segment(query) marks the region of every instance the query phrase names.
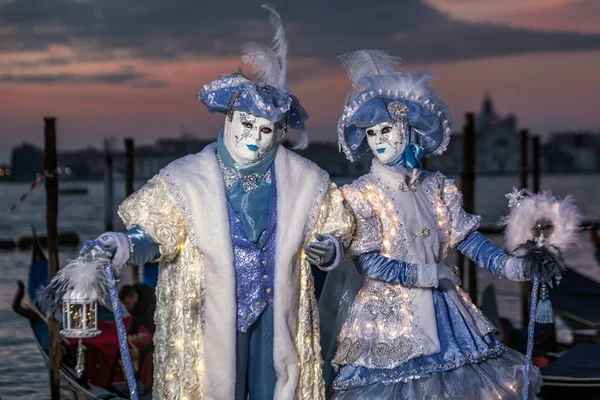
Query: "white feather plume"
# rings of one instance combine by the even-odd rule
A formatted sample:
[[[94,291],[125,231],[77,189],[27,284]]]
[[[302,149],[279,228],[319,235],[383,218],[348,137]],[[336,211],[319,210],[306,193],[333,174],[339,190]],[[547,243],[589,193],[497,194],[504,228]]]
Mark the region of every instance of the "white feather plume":
[[[250,42],[245,44],[243,49],[242,62],[250,66],[255,74],[256,74],[259,80],[274,87],[279,83],[281,72],[281,66],[277,56],[273,50],[273,49],[262,43]]]
[[[77,258],[68,262],[64,267],[60,269],[46,288],[39,293],[36,298],[40,304],[40,307],[49,314],[61,312],[60,305],[64,297],[73,300],[88,300],[92,301],[96,300],[105,305],[107,297],[107,281],[104,268],[106,264],[110,263],[110,259],[105,257],[100,256],[96,253]]]
[[[380,50],[371,50],[367,49],[348,53],[339,56],[344,67],[347,71],[352,81],[353,88],[359,87],[359,82],[364,78],[368,76],[392,74],[397,72],[400,61],[399,57],[392,56]]]
[[[291,148],[294,150],[302,150],[307,148],[310,142],[308,133],[303,129],[299,131],[299,137],[295,140],[293,145]]]
[[[578,244],[580,239],[578,235],[582,218],[573,198],[568,196],[561,200],[552,199],[545,194],[533,194],[529,193],[520,202],[518,206],[512,207],[509,215],[500,223],[506,227],[505,234],[505,242],[508,250],[513,251],[521,245],[534,238],[534,229],[537,221],[545,219],[551,222],[554,228],[552,234],[544,241],[549,245],[556,247],[564,251]]]
[[[261,43],[251,42],[246,44],[243,49],[242,61],[246,64],[250,65],[254,73],[265,83],[278,89],[285,90],[287,85],[287,65],[288,45],[286,32],[279,14],[271,7],[267,5],[261,6],[269,11],[271,26],[274,31],[273,48]]]

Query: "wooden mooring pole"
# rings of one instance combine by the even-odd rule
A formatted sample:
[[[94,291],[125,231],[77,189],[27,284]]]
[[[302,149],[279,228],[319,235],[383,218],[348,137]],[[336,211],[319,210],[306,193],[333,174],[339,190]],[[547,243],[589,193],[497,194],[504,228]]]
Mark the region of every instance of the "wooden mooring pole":
[[[519,131],[520,139],[520,154],[519,173],[520,185],[519,189],[523,189],[528,188],[528,147],[529,133],[527,129],[523,129]],[[530,282],[524,282],[521,286],[521,310],[523,322],[523,327],[527,327],[529,322],[529,302],[532,286]]]
[[[46,225],[48,244],[48,281],[49,283],[58,271],[59,262],[58,257],[58,232],[57,228],[58,206],[58,184],[56,138],[56,117],[44,117],[44,141],[45,145],[44,154],[45,192],[46,190]],[[51,395],[51,400],[60,400],[60,381],[59,368],[60,354],[59,325],[57,319],[51,316],[48,321],[49,365],[49,372]]]
[[[105,140],[105,231],[113,231],[113,198],[114,200],[113,191],[114,187],[113,182],[113,158],[111,152],[110,144],[109,140]]]
[[[135,158],[134,151],[134,140],[131,138],[125,138],[124,142],[125,146],[125,186],[126,196],[129,197],[134,191],[134,178],[135,174],[134,167],[134,162]],[[132,279],[134,283],[140,282],[139,266],[135,265],[132,269]]]
[[[462,169],[461,176],[461,189],[463,196],[463,205],[465,210],[470,213],[474,213],[475,209],[475,172],[476,164],[475,153],[476,149],[475,144],[475,113],[466,113],[466,123],[463,129]],[[478,303],[476,268],[475,262],[469,261],[467,265],[466,272],[462,274],[467,277],[468,287],[468,291],[474,304]],[[465,257],[459,252],[458,264],[465,272],[464,265]]]
[[[532,153],[532,189],[534,193],[538,193],[540,190],[541,166],[540,163],[540,143],[539,136],[532,136],[532,148],[533,146]]]

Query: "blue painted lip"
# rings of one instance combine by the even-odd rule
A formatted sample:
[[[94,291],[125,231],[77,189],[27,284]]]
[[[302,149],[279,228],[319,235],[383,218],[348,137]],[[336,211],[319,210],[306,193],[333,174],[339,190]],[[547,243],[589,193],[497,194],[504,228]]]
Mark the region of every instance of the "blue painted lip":
[[[247,144],[248,149],[252,151],[256,151],[258,150],[258,146],[254,145]]]
[[[379,153],[384,153],[386,150],[386,148],[378,148],[375,150]]]

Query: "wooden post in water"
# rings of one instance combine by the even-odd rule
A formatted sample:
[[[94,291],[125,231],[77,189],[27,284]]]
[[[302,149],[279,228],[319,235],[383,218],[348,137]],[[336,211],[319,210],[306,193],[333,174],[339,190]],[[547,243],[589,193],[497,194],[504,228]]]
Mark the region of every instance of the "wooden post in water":
[[[519,131],[520,139],[520,156],[519,171],[520,185],[519,189],[524,189],[528,187],[528,145],[529,133],[527,129],[523,129]],[[521,311],[523,319],[523,327],[527,327],[529,322],[529,302],[532,286],[530,282],[524,282],[521,286]]]
[[[58,185],[56,139],[56,117],[44,117],[44,167],[46,199],[46,225],[48,244],[48,281],[49,283],[58,271],[58,232],[57,228],[58,206]],[[57,319],[51,316],[48,321],[49,365],[49,372],[51,395],[51,400],[60,400],[60,381],[59,368],[60,354],[59,325]]]
[[[462,164],[461,181],[461,189],[463,196],[463,205],[465,210],[470,213],[474,213],[475,205],[475,172],[476,164],[475,153],[476,149],[475,144],[475,114],[470,112],[466,114],[466,123],[463,129]],[[476,264],[469,260],[467,269],[463,269],[465,257],[459,253],[459,266],[467,273],[463,273],[463,276],[467,276],[468,286],[468,291],[474,304],[477,304],[478,300],[477,287]]]
[[[534,193],[538,193],[540,190],[541,164],[540,166],[540,143],[539,136],[532,136],[532,145],[533,149],[532,156],[533,160],[532,165],[532,175],[533,179],[532,184],[532,189]]]
[[[125,172],[126,196],[129,197],[134,191],[134,149],[134,140],[131,138],[125,138],[124,142],[125,144]],[[134,283],[139,282],[139,266],[135,265],[132,269],[132,279]]]
[[[462,181],[463,202],[464,208],[468,213],[475,213],[475,189],[476,167],[476,160],[475,113],[466,113],[466,125],[464,131],[464,141],[463,145],[464,151],[463,157],[464,167]],[[468,291],[474,303],[478,305],[477,279],[476,274],[476,266],[474,262],[469,260],[468,265]]]
[[[105,142],[105,231],[113,231],[113,186],[113,160],[111,152],[110,143],[108,139]]]

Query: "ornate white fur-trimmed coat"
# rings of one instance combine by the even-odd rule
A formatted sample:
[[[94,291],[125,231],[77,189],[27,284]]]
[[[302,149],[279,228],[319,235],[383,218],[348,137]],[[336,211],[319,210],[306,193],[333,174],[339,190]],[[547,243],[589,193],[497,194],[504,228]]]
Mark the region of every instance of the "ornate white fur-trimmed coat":
[[[234,261],[230,236],[225,190],[216,155],[216,147],[213,143],[197,154],[184,157],[170,164],[119,207],[119,214],[127,228],[139,226],[159,245],[161,254],[157,293],[156,323],[154,363],[154,399],[207,399],[230,400],[234,398],[235,374],[236,305]],[[346,208],[340,192],[325,172],[310,161],[280,146],[275,161],[277,200],[277,227],[274,302],[274,362],[277,378],[275,399],[324,399],[318,314],[310,265],[305,259],[302,248],[318,232],[336,235],[347,245],[353,233],[354,219]]]

